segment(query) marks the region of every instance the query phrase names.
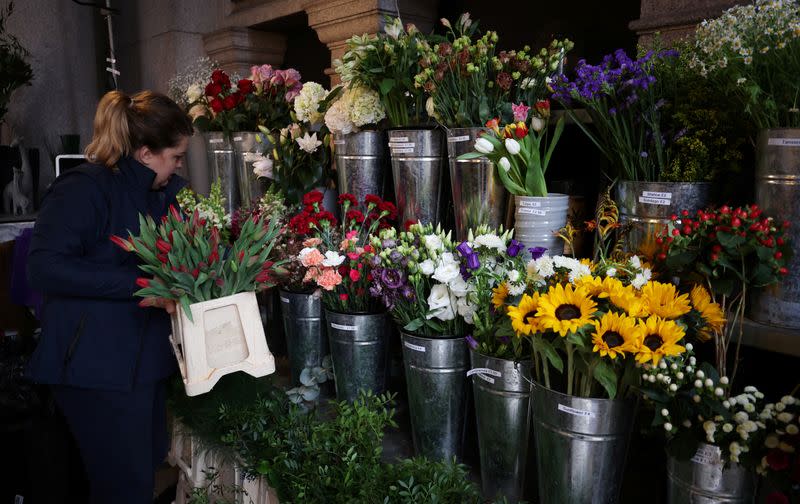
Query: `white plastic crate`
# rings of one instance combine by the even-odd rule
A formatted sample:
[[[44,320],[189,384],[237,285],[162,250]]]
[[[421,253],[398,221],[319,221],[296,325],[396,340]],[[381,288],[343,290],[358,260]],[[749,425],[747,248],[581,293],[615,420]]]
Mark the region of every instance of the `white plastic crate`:
[[[242,475],[241,486],[243,490],[241,504],[280,504],[277,495],[273,489],[267,484],[266,480],[263,476],[253,479],[248,479]]]
[[[178,305],[176,313],[172,315],[172,335],[170,339],[179,365],[187,395],[194,396],[210,391],[221,377],[232,372],[243,371],[255,377],[261,377],[275,372],[274,358],[267,345],[255,292],[247,292],[190,305],[193,321],[189,320],[182,307]]]

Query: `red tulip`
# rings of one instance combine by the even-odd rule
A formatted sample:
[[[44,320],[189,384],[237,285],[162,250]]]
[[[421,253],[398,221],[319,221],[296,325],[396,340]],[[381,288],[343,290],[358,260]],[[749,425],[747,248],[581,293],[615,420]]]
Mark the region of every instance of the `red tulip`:
[[[135,282],[137,286],[141,288],[145,288],[150,287],[150,284],[151,280],[147,278],[139,277],[141,278],[137,278]]]
[[[118,246],[124,250],[128,252],[134,252],[135,248],[133,243],[121,237],[114,235],[110,236],[110,238],[113,243]]]
[[[172,246],[166,241],[160,238],[159,237],[156,241],[156,247],[161,253],[166,254],[171,250]]]

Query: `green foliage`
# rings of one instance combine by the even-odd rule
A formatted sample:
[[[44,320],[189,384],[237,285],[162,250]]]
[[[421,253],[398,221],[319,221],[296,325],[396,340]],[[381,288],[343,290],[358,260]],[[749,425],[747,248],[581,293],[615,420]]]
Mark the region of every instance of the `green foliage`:
[[[419,457],[412,459],[407,459],[388,467],[387,478],[391,483],[388,488],[388,495],[383,499],[384,504],[447,504],[476,503],[481,502],[480,493],[476,485],[467,479],[468,474],[467,467],[452,461],[430,461],[423,457]]]
[[[9,2],[5,9],[0,7],[0,124],[4,117],[13,92],[18,88],[24,85],[29,85],[33,77],[32,68],[26,60],[29,55],[27,50],[23,48],[16,37],[6,32],[6,23],[13,12],[13,2]]]

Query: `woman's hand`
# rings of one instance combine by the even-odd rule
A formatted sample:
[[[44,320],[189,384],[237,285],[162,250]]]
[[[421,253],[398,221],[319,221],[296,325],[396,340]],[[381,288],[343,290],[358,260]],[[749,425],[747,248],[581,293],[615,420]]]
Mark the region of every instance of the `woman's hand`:
[[[176,312],[176,305],[174,300],[165,298],[144,298],[139,304],[139,306],[144,307],[154,307],[161,308],[165,309],[167,313],[171,315]]]

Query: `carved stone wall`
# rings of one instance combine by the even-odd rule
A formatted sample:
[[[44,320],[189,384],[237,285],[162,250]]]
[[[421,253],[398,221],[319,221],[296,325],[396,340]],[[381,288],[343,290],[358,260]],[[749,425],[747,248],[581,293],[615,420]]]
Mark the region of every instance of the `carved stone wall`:
[[[669,42],[690,36],[694,32],[696,25],[703,20],[719,16],[725,10],[733,6],[746,3],[744,0],[641,0],[641,9],[640,18],[631,22],[628,27],[638,34],[640,44],[649,45],[652,41],[655,33],[659,33],[664,41]]]

